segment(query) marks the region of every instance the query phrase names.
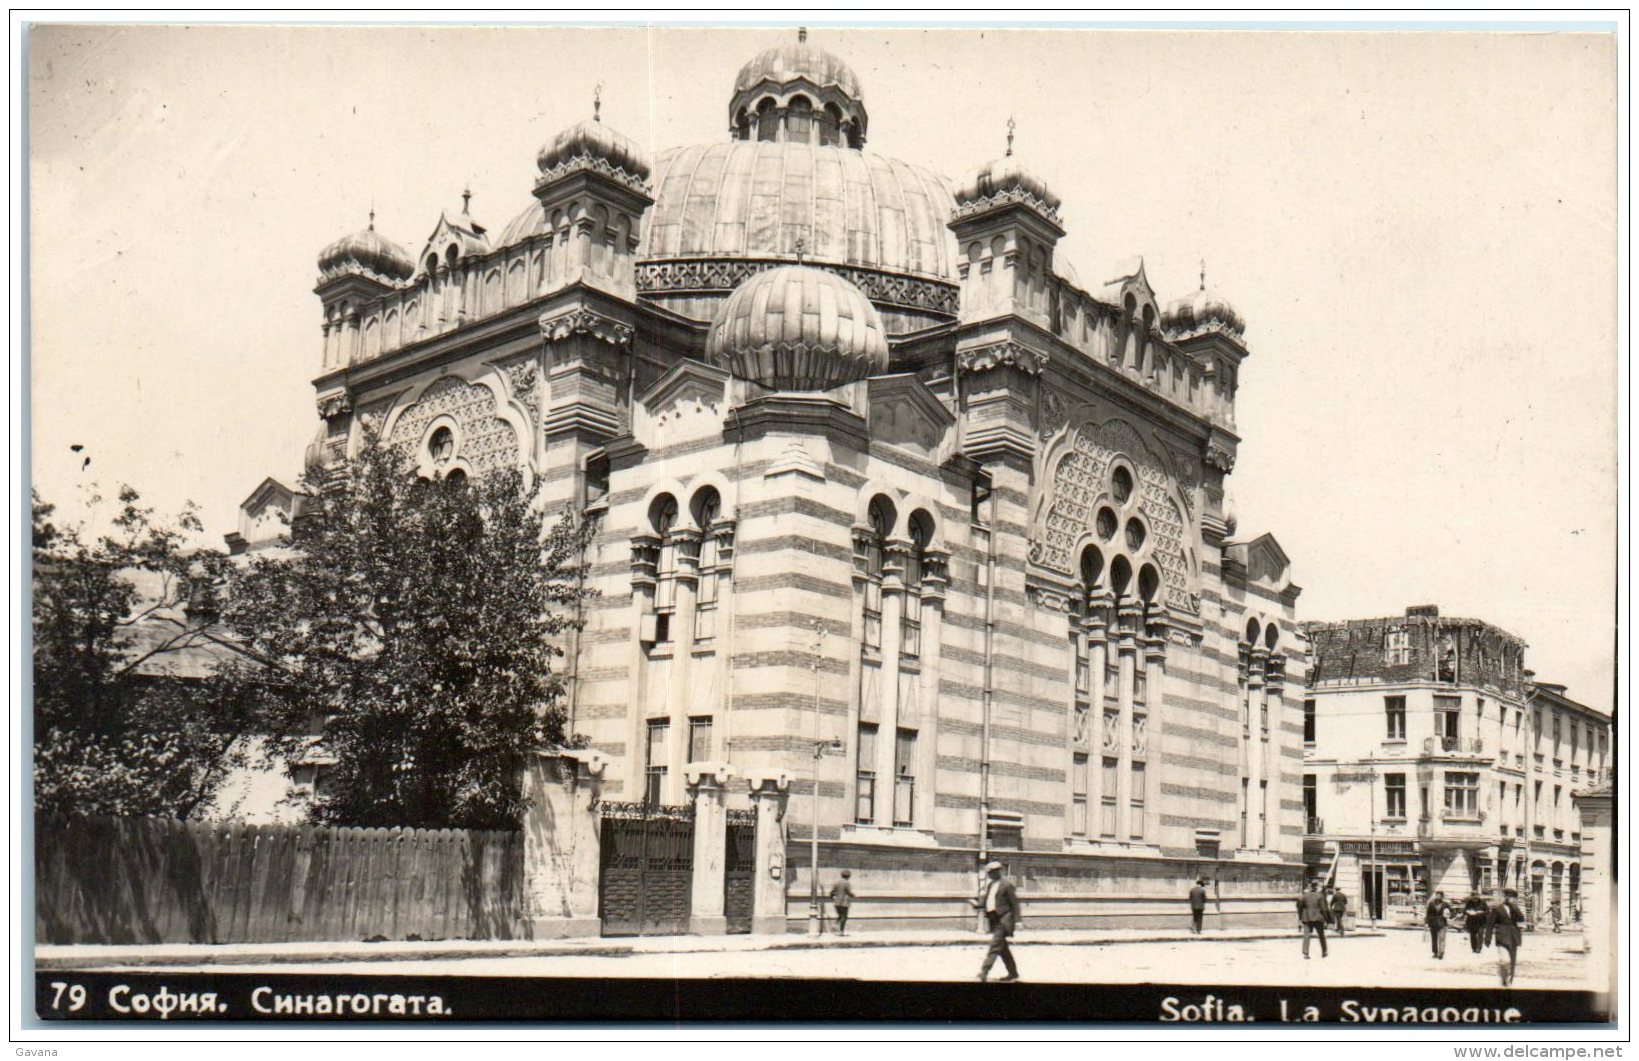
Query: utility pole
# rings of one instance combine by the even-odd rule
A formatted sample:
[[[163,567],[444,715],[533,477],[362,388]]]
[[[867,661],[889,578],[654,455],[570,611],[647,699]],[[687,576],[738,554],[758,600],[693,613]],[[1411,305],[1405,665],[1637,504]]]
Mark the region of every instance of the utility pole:
[[[1368,772],[1368,778],[1370,811],[1368,816],[1369,834],[1369,859],[1366,894],[1370,926],[1374,931],[1376,927],[1377,900],[1380,896],[1376,874],[1375,819],[1376,814],[1375,791],[1375,783],[1378,773],[1373,769]]]

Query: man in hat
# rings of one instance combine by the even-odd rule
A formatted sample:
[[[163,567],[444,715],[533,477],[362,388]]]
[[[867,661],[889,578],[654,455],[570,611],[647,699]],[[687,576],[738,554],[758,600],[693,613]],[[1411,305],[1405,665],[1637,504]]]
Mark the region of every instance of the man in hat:
[[[830,890],[830,898],[835,909],[836,921],[836,933],[840,936],[844,935],[850,907],[853,895],[850,882],[851,872],[845,868]]]
[[[1429,931],[1433,956],[1437,959],[1443,960],[1447,930],[1452,909],[1450,904],[1445,898],[1442,891],[1436,891],[1425,909],[1425,924]]]
[[[997,861],[991,861],[985,865],[986,881],[978,897],[969,902],[985,913],[991,936],[990,944],[978,975],[979,982],[985,981],[996,959],[1000,957],[1007,971],[1001,982],[1013,982],[1019,979],[1016,965],[1008,942],[1017,925],[1019,904],[1014,885],[1002,877],[1003,865]]]
[[[1466,899],[1462,908],[1465,928],[1468,932],[1473,953],[1481,953],[1486,922],[1489,910],[1485,901],[1477,892],[1471,892],[1470,896]]]
[[[1318,935],[1323,959],[1328,956],[1325,928],[1329,913],[1326,902],[1319,890],[1319,880],[1311,878],[1308,883],[1308,889],[1297,897],[1297,906],[1302,936],[1302,955],[1307,960],[1309,956],[1311,934]]]
[[[1522,939],[1523,928],[1526,919],[1517,902],[1517,890],[1505,887],[1502,900],[1490,909],[1484,922],[1484,943],[1496,945],[1499,975],[1503,986],[1511,986],[1515,976],[1517,964],[1517,951]]]
[[[1207,894],[1205,888],[1207,881],[1202,876],[1189,891],[1188,898],[1192,921],[1192,926],[1191,930],[1193,934],[1202,934],[1204,913],[1206,906]]]
[[[1347,909],[1347,898],[1342,889],[1328,886],[1326,890],[1334,928],[1339,937],[1345,935],[1345,920]]]

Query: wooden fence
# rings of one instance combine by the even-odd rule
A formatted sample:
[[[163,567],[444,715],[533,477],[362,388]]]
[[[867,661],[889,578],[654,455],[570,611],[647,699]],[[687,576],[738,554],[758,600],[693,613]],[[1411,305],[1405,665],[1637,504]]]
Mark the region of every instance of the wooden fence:
[[[436,939],[510,939],[522,936],[523,848],[522,833],[183,822],[142,818],[40,819],[35,824],[36,939],[41,943],[198,943]]]

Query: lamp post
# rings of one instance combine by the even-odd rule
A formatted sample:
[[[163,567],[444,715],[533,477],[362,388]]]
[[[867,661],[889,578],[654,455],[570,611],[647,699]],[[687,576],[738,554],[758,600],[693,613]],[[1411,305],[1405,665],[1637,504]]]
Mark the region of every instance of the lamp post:
[[[811,666],[813,674],[812,730],[812,776],[813,780],[812,799],[812,816],[810,834],[810,868],[809,936],[820,935],[819,891],[817,878],[819,810],[819,768],[825,745],[819,737],[820,717],[820,678],[819,667],[824,639],[823,621],[816,619],[814,623],[815,636]]]
[[[1380,887],[1376,875],[1375,819],[1376,812],[1375,797],[1375,784],[1378,774],[1374,768],[1368,772],[1369,804],[1368,824],[1369,828],[1369,852],[1367,900],[1370,927],[1375,930],[1377,904],[1380,899]]]

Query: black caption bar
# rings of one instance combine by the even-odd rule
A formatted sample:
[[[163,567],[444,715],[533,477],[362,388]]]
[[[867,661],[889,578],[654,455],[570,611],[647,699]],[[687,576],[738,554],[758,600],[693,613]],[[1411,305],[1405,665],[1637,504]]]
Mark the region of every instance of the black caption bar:
[[[669,1022],[866,1021],[977,1023],[995,1020],[1096,1023],[1204,1024],[1296,1028],[1318,1024],[1475,1025],[1605,1023],[1611,1019],[1602,1000],[1589,992],[1487,989],[1460,990],[1146,985],[873,982],[841,980],[702,979],[595,979],[532,977],[289,975],[209,971],[198,973],[81,973],[37,972],[35,1011],[44,1020],[147,1022],[509,1022],[665,1021]]]

